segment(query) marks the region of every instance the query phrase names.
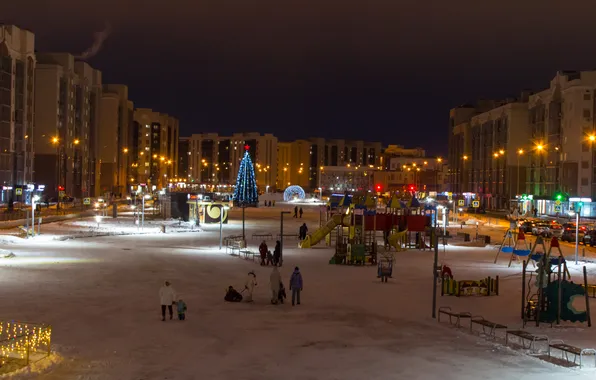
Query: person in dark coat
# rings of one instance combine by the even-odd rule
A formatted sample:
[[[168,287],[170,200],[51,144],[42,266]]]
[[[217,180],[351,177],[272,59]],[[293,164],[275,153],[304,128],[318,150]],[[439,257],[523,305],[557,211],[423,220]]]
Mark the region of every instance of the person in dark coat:
[[[292,305],[294,306],[295,304],[300,305],[300,294],[303,289],[303,280],[300,272],[299,267],[295,267],[295,269],[291,277],[289,287],[292,294]]]
[[[268,248],[265,240],[263,240],[259,247],[259,251],[261,260],[261,264],[262,266],[266,265],[267,255]]]
[[[295,206],[294,211],[294,213],[293,218],[297,218],[298,216],[298,206]]]
[[[302,206],[301,208],[300,206],[299,213],[300,218],[302,218],[303,212]]]
[[[300,226],[299,232],[299,236],[300,240],[304,240],[306,237],[308,230],[308,229],[305,223],[304,222],[302,226]]]
[[[274,249],[273,258],[273,264],[277,266],[278,266],[280,262],[281,250],[281,244],[279,240],[278,240]]]
[[[225,301],[230,302],[241,302],[243,298],[241,294],[235,290],[232,286],[229,286],[229,287],[224,298]]]

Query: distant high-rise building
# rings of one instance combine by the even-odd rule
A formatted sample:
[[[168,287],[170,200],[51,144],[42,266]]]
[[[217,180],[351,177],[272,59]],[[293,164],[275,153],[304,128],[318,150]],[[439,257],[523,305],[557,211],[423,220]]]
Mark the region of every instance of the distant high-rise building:
[[[136,144],[134,150],[134,161],[132,165],[136,170],[136,178],[131,176],[131,184],[146,184],[160,189],[168,186],[169,180],[177,177],[178,173],[177,160],[178,162],[179,126],[178,120],[171,116],[148,109],[134,109],[134,130],[136,134]]]
[[[45,194],[52,198],[58,197],[60,190],[64,195],[80,198],[95,195],[96,169],[96,142],[99,117],[98,110],[101,93],[101,72],[92,68],[86,62],[76,62],[72,55],[64,53],[37,54],[37,61],[35,87],[36,109],[35,127],[33,139],[36,150],[35,167],[35,182],[46,185]]]
[[[180,137],[178,144],[178,158],[177,162],[178,172],[177,174],[180,179],[184,179],[188,182],[192,181],[191,180],[191,176],[189,168],[190,166],[190,158],[191,154],[190,141],[190,137]]]
[[[109,84],[103,86],[103,91],[100,102],[100,126],[97,136],[97,157],[100,169],[99,194],[111,193],[118,194],[125,194],[129,192],[131,165],[131,147],[134,140],[132,136],[133,122],[133,103],[128,98],[128,87],[124,85]]]
[[[2,186],[0,201],[9,203],[12,208],[12,201],[16,200],[16,187],[25,188],[22,195],[17,200],[27,200],[30,195],[25,185],[33,181],[33,170],[34,146],[32,137],[34,126],[34,84],[36,60],[34,34],[12,25],[0,25],[0,182]]]

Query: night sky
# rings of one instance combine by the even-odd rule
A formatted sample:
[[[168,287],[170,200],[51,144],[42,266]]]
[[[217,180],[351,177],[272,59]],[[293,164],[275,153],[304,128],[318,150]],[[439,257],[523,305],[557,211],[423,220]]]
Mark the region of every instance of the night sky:
[[[0,22],[17,24],[36,33],[37,51],[65,51],[82,54],[92,43],[94,34],[110,23],[111,32],[102,49],[89,63],[104,73],[104,83],[126,83],[136,107],[147,107],[179,117],[182,135],[205,132],[272,132],[282,139],[316,137],[378,140],[384,143],[424,147],[432,154],[445,154],[447,150],[448,112],[450,108],[480,98],[502,98],[516,96],[522,88],[543,89],[558,69],[596,69],[596,31],[593,26],[596,4],[593,0],[564,1],[546,0],[424,0],[401,1],[397,0],[249,0],[2,0]]]

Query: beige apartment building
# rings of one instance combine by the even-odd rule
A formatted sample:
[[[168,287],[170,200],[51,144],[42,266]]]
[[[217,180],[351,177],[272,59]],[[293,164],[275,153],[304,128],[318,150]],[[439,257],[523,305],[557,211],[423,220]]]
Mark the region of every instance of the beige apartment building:
[[[31,194],[27,189],[26,185],[33,182],[33,170],[34,149],[33,142],[34,114],[35,68],[36,64],[35,51],[35,37],[33,33],[19,28],[13,25],[0,25],[0,181],[1,185],[0,202],[7,202],[11,205],[14,200],[26,201]],[[21,196],[16,196],[16,188],[25,188]]]
[[[73,56],[67,53],[47,53],[37,55],[35,90],[36,114],[33,141],[36,149],[35,168],[35,182],[46,185],[44,194],[51,198],[58,198],[60,194],[76,198],[95,196],[96,175],[98,172],[96,162],[96,146],[99,117],[99,103],[101,96],[101,73],[84,62],[76,62]]]
[[[100,169],[100,175],[98,187],[99,194],[108,194],[112,193],[116,195],[129,193],[130,158],[130,150],[129,145],[132,139],[133,104],[128,97],[128,86],[116,84],[103,85],[103,91],[100,101],[100,112],[99,129],[97,141],[97,157]]]
[[[206,133],[204,134],[193,134],[190,139],[190,150],[189,171],[191,175],[191,182],[198,184],[207,188],[216,190],[219,186],[224,191],[227,187],[235,184],[240,162],[247,146],[254,165],[256,181],[259,191],[266,191],[268,185],[271,192],[275,189],[277,176],[277,138],[271,134],[247,133],[236,133],[229,137],[219,135],[215,133]]]
[[[171,116],[148,109],[134,109],[134,116],[136,140],[133,144],[132,153],[134,160],[131,165],[135,169],[130,179],[133,185],[140,184],[145,184],[151,189],[155,186],[157,190],[167,187],[170,181],[178,176],[178,168],[177,164],[178,156],[179,124],[178,120]]]

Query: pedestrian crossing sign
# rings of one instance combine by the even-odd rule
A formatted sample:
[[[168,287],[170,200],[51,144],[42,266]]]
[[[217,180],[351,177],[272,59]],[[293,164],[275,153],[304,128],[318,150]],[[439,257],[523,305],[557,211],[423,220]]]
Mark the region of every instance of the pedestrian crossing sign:
[[[83,204],[86,205],[90,205],[91,203],[91,198],[87,198],[89,197],[83,199]]]
[[[458,199],[458,206],[463,206],[465,205],[465,201],[464,199],[460,199],[459,201]]]
[[[22,195],[22,190],[24,189],[20,188],[16,188],[15,191],[16,195]]]
[[[479,201],[473,201],[472,204],[474,208],[478,208],[479,206]]]

